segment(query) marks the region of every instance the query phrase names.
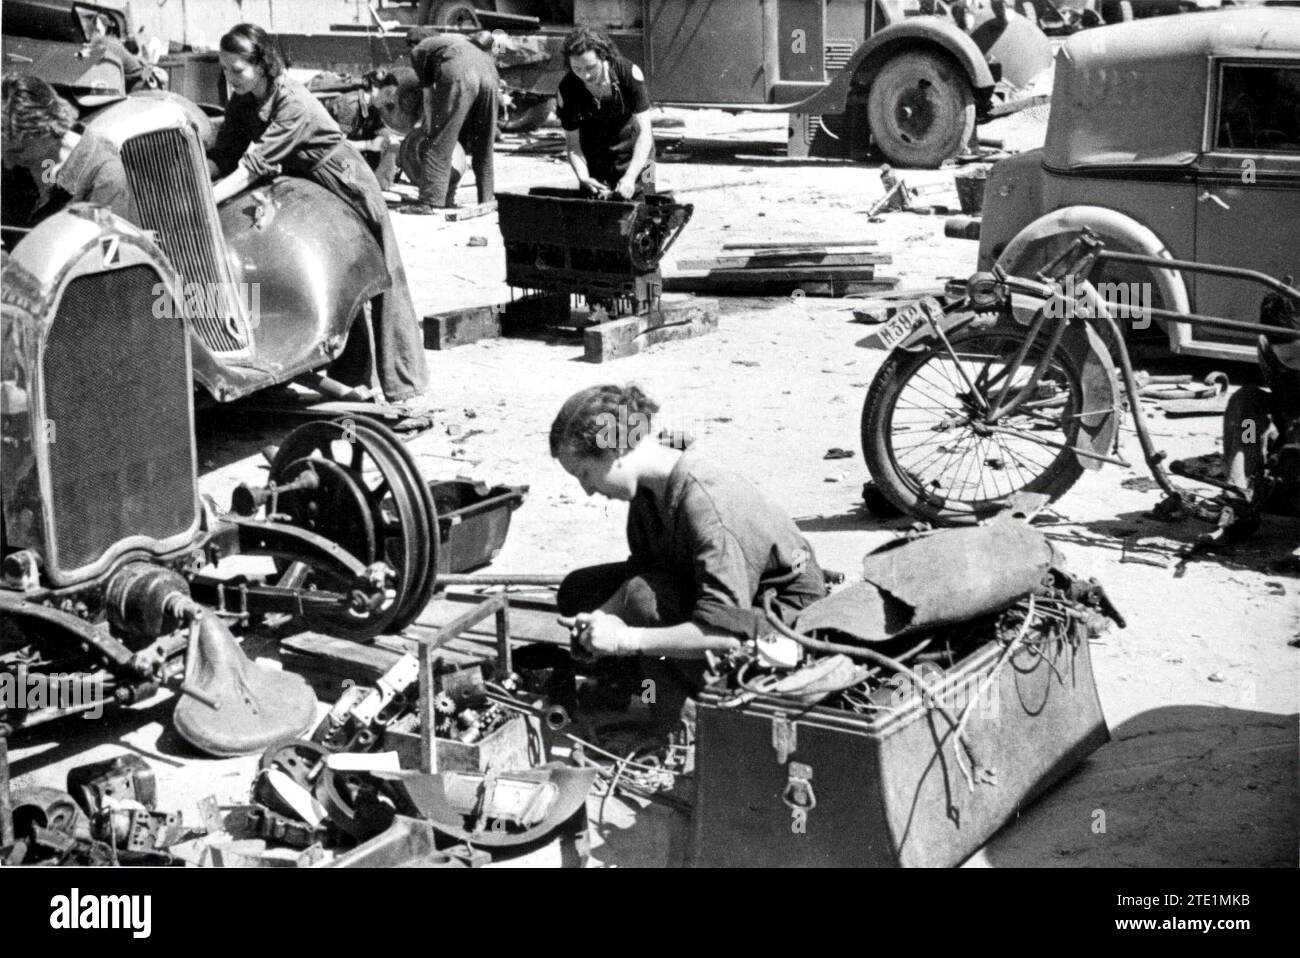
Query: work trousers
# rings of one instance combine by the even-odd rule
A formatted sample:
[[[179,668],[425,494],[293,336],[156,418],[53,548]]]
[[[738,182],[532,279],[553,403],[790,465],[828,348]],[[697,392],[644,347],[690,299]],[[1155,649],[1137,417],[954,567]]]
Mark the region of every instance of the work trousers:
[[[454,206],[454,194],[451,189],[454,151],[458,142],[465,148],[475,175],[478,203],[486,203],[494,198],[493,150],[496,134],[498,95],[496,79],[491,75],[457,69],[455,64],[446,64],[440,71],[433,95],[433,128],[423,163],[419,188],[420,202],[439,207]]]
[[[372,302],[372,324],[376,354],[374,365],[386,399],[390,402],[399,402],[424,393],[428,387],[429,376],[424,351],[422,327],[417,319],[397,241],[380,187],[375,175],[358,151],[344,142],[307,176],[346,202],[364,219],[382,250],[391,287]],[[345,350],[331,366],[331,375],[348,385],[368,385],[370,360],[365,337],[353,334]]]
[[[557,606],[561,615],[570,616],[599,609],[618,616],[630,627],[651,628],[678,625],[690,620],[693,602],[694,583],[678,581],[664,572],[631,573],[627,563],[619,562],[580,568],[565,577],[557,592]],[[705,687],[708,664],[705,659],[663,658],[643,655],[629,661],[636,673],[632,680],[652,681],[653,701],[649,703],[657,724],[670,732],[684,719],[693,721],[693,698]],[[633,688],[637,695],[647,688],[642,684]],[[621,665],[623,660],[612,660]]]

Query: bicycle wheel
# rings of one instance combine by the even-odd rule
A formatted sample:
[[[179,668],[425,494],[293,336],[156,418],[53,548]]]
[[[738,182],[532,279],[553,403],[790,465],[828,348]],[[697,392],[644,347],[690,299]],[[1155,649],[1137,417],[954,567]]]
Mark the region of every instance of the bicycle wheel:
[[[922,352],[894,351],[883,364],[866,395],[861,420],[861,437],[867,466],[882,494],[902,512],[940,525],[973,522],[1002,510],[1009,496],[1020,491],[1046,494],[1055,501],[1079,478],[1083,467],[1070,448],[1075,444],[1083,408],[1081,372],[1073,356],[1058,344],[1032,396],[1013,413],[992,422],[988,415],[1010,376],[1009,399],[1026,384],[1047,343],[1036,343],[1019,366],[1011,367],[1025,334],[1019,326],[999,326],[985,330],[965,329],[949,336],[956,358],[940,345]]]

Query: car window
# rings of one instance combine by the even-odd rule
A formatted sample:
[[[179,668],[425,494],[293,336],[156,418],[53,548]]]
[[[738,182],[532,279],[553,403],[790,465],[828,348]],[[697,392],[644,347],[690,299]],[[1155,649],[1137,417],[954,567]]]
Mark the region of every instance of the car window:
[[[1300,153],[1300,66],[1225,64],[1221,66],[1215,149],[1235,151]]]

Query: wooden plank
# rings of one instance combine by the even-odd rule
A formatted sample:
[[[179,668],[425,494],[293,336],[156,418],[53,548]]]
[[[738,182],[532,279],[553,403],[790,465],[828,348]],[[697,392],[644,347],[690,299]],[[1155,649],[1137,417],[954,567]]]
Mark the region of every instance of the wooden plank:
[[[682,270],[713,270],[806,267],[848,267],[892,263],[892,257],[889,253],[867,252],[831,252],[810,251],[789,253],[758,253],[751,255],[726,255],[709,258],[677,260],[677,267]]]
[[[875,277],[840,280],[790,280],[778,281],[749,279],[745,271],[737,271],[722,279],[717,273],[706,276],[686,276],[666,277],[664,283],[665,291],[758,296],[788,296],[800,289],[804,295],[821,296],[840,296],[873,294],[892,290],[901,281],[896,277]]]
[[[875,267],[871,265],[853,266],[821,266],[811,265],[764,268],[728,269],[713,269],[708,272],[706,278],[722,281],[737,279],[759,282],[767,281],[812,280],[822,281],[860,279],[872,279]]]
[[[425,348],[436,350],[448,349],[482,340],[499,338],[501,331],[500,315],[502,307],[499,303],[449,311],[425,317],[423,323]]]
[[[682,301],[662,300],[660,306],[642,315],[607,321],[587,328],[584,332],[584,360],[599,363],[636,354],[650,345],[703,335],[716,330],[718,323],[718,304],[716,300],[691,298]]]
[[[805,296],[814,297],[841,297],[873,294],[890,290],[900,282],[899,277],[877,277],[867,280],[837,280],[826,282],[809,282],[801,284],[798,288],[802,290]]]
[[[724,250],[734,250],[757,249],[761,250],[780,249],[814,249],[865,246],[876,246],[878,241],[871,239],[860,239],[858,240],[810,241],[803,243],[788,241],[783,241],[740,243],[725,243],[720,247]]]

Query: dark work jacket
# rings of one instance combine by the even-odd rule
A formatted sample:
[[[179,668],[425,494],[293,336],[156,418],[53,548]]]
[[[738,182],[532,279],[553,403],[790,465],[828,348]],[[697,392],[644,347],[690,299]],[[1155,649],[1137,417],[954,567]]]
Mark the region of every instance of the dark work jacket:
[[[300,83],[284,74],[270,81],[267,97],[259,102],[252,93],[231,97],[215,143],[207,155],[216,164],[219,176],[226,177],[241,163],[258,178],[277,175],[307,176],[323,163],[345,139],[338,125],[316,98]]]
[[[778,607],[797,611],[826,595],[825,582],[810,545],[788,514],[743,478],[688,450],[682,454],[670,475],[662,502],[648,490],[640,490],[630,506],[627,529],[631,572],[666,571],[694,598],[691,621],[746,638],[756,638],[769,630],[759,603],[762,592],[774,588]]]
[[[461,36],[452,33],[430,37],[422,41],[411,50],[411,60],[422,87],[436,85],[440,79],[471,78],[494,87],[499,80],[494,57]]]
[[[634,76],[632,62],[616,56],[610,63],[611,93],[599,101],[576,74],[569,70],[560,81],[557,114],[565,131],[578,131],[580,145],[592,177],[611,186],[616,185],[629,168],[637,136],[637,126],[633,118],[635,114],[646,112],[651,106],[647,84]]]
[[[136,222],[136,214],[124,168],[117,148],[110,142],[92,133],[81,133],[81,138],[62,166],[55,171],[53,184],[46,202],[33,208],[27,225],[33,226],[70,203],[85,202],[104,207],[132,222]]]

